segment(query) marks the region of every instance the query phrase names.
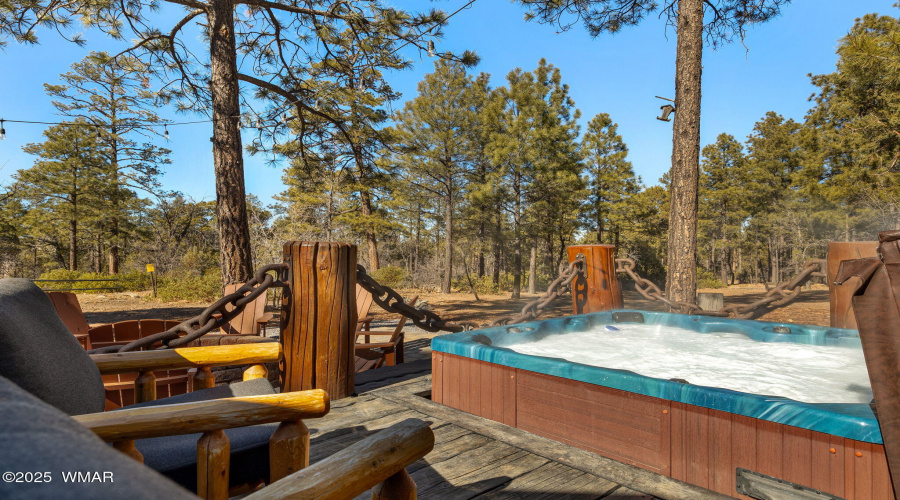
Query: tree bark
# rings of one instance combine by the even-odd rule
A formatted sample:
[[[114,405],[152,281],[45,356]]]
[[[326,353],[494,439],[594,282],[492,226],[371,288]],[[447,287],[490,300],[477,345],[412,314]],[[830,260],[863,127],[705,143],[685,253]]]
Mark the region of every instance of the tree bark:
[[[493,239],[493,258],[492,281],[495,286],[499,286],[501,267],[501,243],[500,241],[502,233],[502,224],[499,212],[498,211],[496,219],[496,230]]]
[[[703,0],[680,0],[678,5],[675,98],[676,112],[673,127],[673,146],[670,189],[671,201],[668,241],[668,266],[666,293],[669,300],[694,302],[696,294],[696,268],[698,192],[700,141],[701,82],[702,62]]]
[[[374,230],[371,226],[367,224],[365,232],[366,245],[369,263],[369,272],[376,272],[380,267],[377,245],[377,238]],[[362,214],[366,219],[368,224],[373,214],[374,210],[370,193],[365,187],[360,189],[361,208]]]
[[[209,9],[212,111],[213,123],[213,155],[216,180],[216,211],[219,234],[220,261],[223,284],[241,283],[250,279],[253,273],[248,218],[247,213],[241,139],[239,89],[236,60],[236,48],[233,13],[233,3],[229,0],[210,0]]]
[[[537,250],[536,241],[532,239],[530,251],[529,273],[528,294],[535,294],[536,290]]]
[[[452,213],[453,207],[452,196],[448,193],[444,198],[444,222],[445,232],[444,259],[444,274],[442,282],[441,293],[450,293],[452,274],[452,246],[453,242]]]

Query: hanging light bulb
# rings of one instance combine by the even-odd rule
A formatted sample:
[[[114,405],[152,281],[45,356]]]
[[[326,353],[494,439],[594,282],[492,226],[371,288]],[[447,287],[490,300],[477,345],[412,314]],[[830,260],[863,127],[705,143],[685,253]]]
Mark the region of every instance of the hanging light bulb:
[[[435,55],[435,45],[433,40],[429,40],[427,43],[427,48],[428,56],[430,57],[434,57]]]
[[[6,138],[6,133],[5,129],[3,125],[5,120],[1,119],[0,120],[0,140],[5,140]]]
[[[281,119],[281,123],[282,125],[286,125],[288,120],[288,115],[285,111],[285,113],[283,113]]]
[[[100,127],[97,127],[97,134],[96,134],[98,139],[102,139],[102,136]]]
[[[165,123],[164,125],[164,136],[166,140],[169,140],[169,131],[167,130],[167,126]]]

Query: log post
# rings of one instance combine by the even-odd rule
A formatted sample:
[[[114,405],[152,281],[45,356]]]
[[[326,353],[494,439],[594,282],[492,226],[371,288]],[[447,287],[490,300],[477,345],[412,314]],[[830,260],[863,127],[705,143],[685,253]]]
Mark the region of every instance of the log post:
[[[583,255],[585,259],[585,272],[586,278],[578,277],[572,283],[573,313],[577,314],[588,313],[612,309],[622,308],[623,304],[621,288],[615,273],[615,259],[616,247],[612,245],[579,245],[567,247],[568,257],[569,262],[576,260],[577,256]]]
[[[343,243],[309,242],[287,242],[284,247],[284,257],[290,268],[289,287],[285,289],[282,304],[282,333],[280,338],[284,358],[280,373],[283,392],[315,389],[324,389],[333,401],[350,396],[354,391],[354,349],[357,314],[355,301],[357,250],[355,245]]]
[[[878,241],[865,241],[863,242],[829,242],[826,267],[827,282],[829,289],[830,315],[830,326],[841,328],[858,329],[851,302],[855,289],[855,283],[846,283],[842,285],[834,285],[841,261],[873,257],[877,256]]]
[[[301,419],[296,421],[282,422],[272,435],[269,442],[270,468],[270,484],[297,471],[309,467],[309,452],[310,436],[309,429]]]
[[[416,500],[417,496],[417,488],[414,481],[406,469],[404,468],[391,476],[386,480],[373,488],[371,496],[372,500]]]
[[[208,366],[202,366],[197,368],[196,372],[192,378],[193,388],[194,391],[215,387],[215,377]]]
[[[267,378],[268,374],[268,371],[265,366],[260,364],[255,364],[257,365],[252,365],[243,371],[242,380],[245,381],[261,378]]]
[[[148,370],[140,372],[138,377],[135,379],[134,384],[135,389],[134,394],[135,403],[141,403],[156,400],[157,394],[156,377],[153,371]]]
[[[229,494],[230,441],[222,429],[204,433],[198,441],[197,452],[197,480],[197,495],[208,500],[228,500]]]
[[[139,452],[135,446],[134,440],[123,440],[121,441],[116,441],[112,443],[114,448],[123,453],[127,455],[133,459],[141,463],[144,463],[143,455]]]

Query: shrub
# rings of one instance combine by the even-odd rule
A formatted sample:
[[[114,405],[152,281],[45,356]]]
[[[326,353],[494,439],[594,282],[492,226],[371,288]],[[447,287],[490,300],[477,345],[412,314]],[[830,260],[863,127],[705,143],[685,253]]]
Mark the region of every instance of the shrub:
[[[217,270],[208,272],[201,276],[167,275],[158,279],[157,296],[161,301],[174,301],[181,300],[207,302],[212,302],[222,297],[222,283],[220,274]]]
[[[122,291],[143,291],[151,289],[149,274],[137,271],[116,275],[78,271],[71,271],[63,269],[56,269],[41,274],[39,279],[72,280],[68,281],[38,282],[38,286],[44,289],[56,289],[63,290],[68,289],[120,287]],[[107,292],[111,290],[77,290],[78,293],[101,293]],[[109,279],[117,280],[111,281],[80,282],[74,280],[84,280]]]
[[[702,269],[697,269],[697,287],[700,288],[712,288],[710,289],[726,288],[727,284],[718,279],[712,272]]]
[[[380,268],[371,275],[378,283],[395,289],[402,284],[409,277],[409,273],[403,268],[396,266],[386,266]]]

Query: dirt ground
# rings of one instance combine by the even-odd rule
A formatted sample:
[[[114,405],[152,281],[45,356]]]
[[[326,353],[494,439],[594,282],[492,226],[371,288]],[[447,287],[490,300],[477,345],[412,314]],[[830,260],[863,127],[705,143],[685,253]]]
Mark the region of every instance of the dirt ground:
[[[208,304],[195,302],[178,302],[166,303],[150,298],[147,292],[141,293],[128,292],[104,294],[79,294],[78,298],[89,323],[103,323],[142,318],[165,319],[186,319],[197,314]],[[480,295],[480,301],[476,301],[471,293],[459,293],[445,294],[421,292],[414,290],[400,290],[406,298],[418,294],[420,305],[423,301],[430,309],[445,319],[473,321],[487,323],[500,316],[517,313],[524,305],[538,296],[526,294],[519,300],[510,299],[509,294],[497,295]],[[829,319],[828,289],[823,285],[814,285],[808,289],[804,289],[799,298],[787,306],[775,309],[755,319],[779,322],[828,326]],[[739,285],[721,289],[700,290],[707,292],[719,292],[725,294],[725,304],[745,304],[761,298],[766,292],[762,285]],[[624,295],[625,308],[657,311],[665,310],[661,304],[646,300],[635,292],[625,290]],[[571,299],[561,298],[546,311],[542,318],[562,316],[572,313]],[[390,320],[396,316],[381,310],[374,303],[371,312],[379,320]]]

